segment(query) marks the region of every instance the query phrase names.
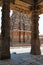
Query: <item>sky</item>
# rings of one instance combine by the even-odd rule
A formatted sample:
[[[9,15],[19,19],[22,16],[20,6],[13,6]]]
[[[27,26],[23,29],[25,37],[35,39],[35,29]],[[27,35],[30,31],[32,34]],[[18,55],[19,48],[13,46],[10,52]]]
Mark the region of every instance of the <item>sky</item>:
[[[39,35],[43,35],[43,14],[39,15],[40,19],[39,20]]]
[[[39,17],[39,35],[43,35],[43,14],[39,15],[40,19]],[[0,6],[0,28],[1,26],[1,20],[2,14],[1,10],[2,8]],[[12,14],[12,9],[10,12],[10,17]],[[0,32],[1,34],[1,29]]]

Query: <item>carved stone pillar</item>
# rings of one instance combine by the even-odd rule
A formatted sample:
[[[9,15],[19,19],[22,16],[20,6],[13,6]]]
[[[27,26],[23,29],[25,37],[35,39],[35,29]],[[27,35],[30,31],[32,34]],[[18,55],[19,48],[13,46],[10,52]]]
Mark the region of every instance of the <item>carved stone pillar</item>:
[[[2,39],[0,52],[0,59],[9,59],[10,57],[10,0],[3,0],[2,4],[3,2],[2,9],[2,33],[1,31]]]
[[[40,45],[39,34],[38,25],[39,27],[38,20],[39,22],[39,17],[37,9],[37,4],[34,4],[32,12],[32,17],[31,15],[32,21],[32,33],[31,38],[32,36],[31,41],[31,54],[36,55],[40,55],[41,54],[40,49]]]
[[[23,41],[25,44],[25,23],[24,25],[25,21],[23,24]]]
[[[21,22],[19,22],[19,42],[21,42],[21,30],[20,32],[21,28]]]

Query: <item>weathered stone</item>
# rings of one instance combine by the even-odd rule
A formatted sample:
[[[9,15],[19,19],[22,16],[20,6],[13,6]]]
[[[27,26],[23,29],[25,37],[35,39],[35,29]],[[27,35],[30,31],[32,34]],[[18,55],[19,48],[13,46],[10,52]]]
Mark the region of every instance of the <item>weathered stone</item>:
[[[0,60],[2,59],[6,59],[10,58],[10,0],[3,0],[2,11],[2,30],[1,37],[2,35],[1,42],[1,48],[0,53],[1,51],[0,55],[0,57],[1,55]]]
[[[32,36],[31,41],[31,47],[32,45],[31,49],[31,53],[35,55],[40,55],[41,54],[40,50],[40,46],[39,35],[38,25],[40,25],[38,23],[39,17],[37,9],[37,4],[35,2],[33,8],[32,13],[32,17],[31,15],[32,21],[32,33],[31,38]]]

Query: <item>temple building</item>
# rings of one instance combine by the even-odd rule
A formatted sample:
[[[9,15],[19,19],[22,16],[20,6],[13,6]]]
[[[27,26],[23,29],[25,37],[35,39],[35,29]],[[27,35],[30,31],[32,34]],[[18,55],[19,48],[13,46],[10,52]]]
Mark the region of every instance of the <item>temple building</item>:
[[[11,40],[13,41],[14,44],[17,43],[21,44],[24,43],[25,44],[26,43],[27,44],[27,43],[30,43],[30,40],[31,40],[31,24],[33,23],[31,22],[31,17],[30,16],[22,13],[19,13],[19,12],[13,11],[13,13],[10,19],[11,19],[10,24],[11,27],[10,28],[11,28],[10,35],[11,35]],[[21,38],[19,39],[19,37]],[[24,38],[24,39],[23,38]],[[20,41],[21,40],[21,41]]]
[[[22,46],[20,45],[25,46],[31,45],[31,31],[32,25],[31,16],[24,14],[26,13],[23,14],[22,12],[20,13],[14,10],[13,11],[13,12],[10,18],[10,30],[11,28],[10,33],[11,41],[10,39],[11,43],[11,46]],[[43,35],[39,35],[40,40],[40,44],[43,44]],[[19,40],[19,34],[20,34],[20,38],[21,42]],[[25,26],[25,29],[23,29],[23,26]],[[22,33],[24,33],[25,31],[25,34]],[[20,22],[20,26],[19,24]],[[23,38],[24,35],[24,39]],[[23,40],[25,39],[25,41]],[[19,29],[19,27],[20,27],[20,28]],[[21,33],[20,33],[20,32],[21,32]]]

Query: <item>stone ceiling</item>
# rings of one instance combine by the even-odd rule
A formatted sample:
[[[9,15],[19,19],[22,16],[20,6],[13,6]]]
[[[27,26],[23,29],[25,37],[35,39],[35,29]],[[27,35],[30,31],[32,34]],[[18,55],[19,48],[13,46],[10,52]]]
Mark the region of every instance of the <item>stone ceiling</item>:
[[[23,12],[29,14],[31,14],[30,8],[33,4],[33,0],[9,0],[11,1],[10,6],[11,9],[14,10],[18,11],[19,12]],[[35,0],[37,3],[39,7],[39,11],[38,9],[39,14],[42,14],[43,12],[43,0]],[[0,6],[2,6],[2,1],[0,0]]]
[[[34,1],[35,0],[19,0],[24,2],[32,5]],[[43,3],[43,0],[37,0],[36,1],[39,5],[42,1]]]

